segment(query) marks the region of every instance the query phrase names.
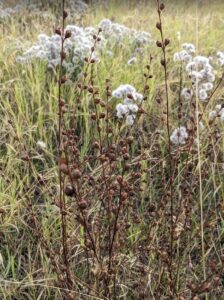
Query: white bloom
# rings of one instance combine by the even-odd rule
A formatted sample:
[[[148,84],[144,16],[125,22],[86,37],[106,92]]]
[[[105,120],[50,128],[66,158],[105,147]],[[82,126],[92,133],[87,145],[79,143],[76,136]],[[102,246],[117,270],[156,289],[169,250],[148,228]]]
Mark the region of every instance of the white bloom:
[[[135,57],[132,58],[128,60],[128,65],[136,64],[137,62],[137,58]]]
[[[110,57],[113,57],[113,52],[109,50],[107,52],[106,50],[106,54]]]
[[[208,97],[208,95],[206,91],[207,90],[201,89],[199,91],[199,99],[203,101],[205,101]]]
[[[94,50],[93,58],[98,62],[102,53],[105,53],[112,58],[114,48],[120,44],[121,45],[131,46],[134,50],[139,49],[146,45],[150,45],[152,40],[150,34],[146,32],[141,32],[127,27],[121,24],[115,23],[107,19],[105,19],[100,22],[99,26],[103,30],[100,35],[101,40],[97,45],[95,52]],[[84,28],[76,25],[66,25],[65,31],[71,30],[71,37],[65,40],[64,47],[65,52],[68,53],[66,60],[74,64],[74,68],[80,72],[85,57],[90,55],[93,44],[93,34],[97,34],[98,27],[88,27]],[[56,34],[50,36],[41,33],[38,37],[38,42],[24,52],[22,56],[17,58],[17,62],[24,63],[36,58],[46,60],[51,68],[53,68],[60,64],[61,37]],[[129,60],[128,64],[132,64],[136,62],[136,58],[134,57]],[[107,50],[109,46],[111,50]],[[81,2],[78,0],[75,3]],[[71,3],[75,1],[71,1]]]
[[[4,268],[4,262],[2,254],[0,252],[0,266],[3,266]]]
[[[216,105],[215,110],[216,108],[217,116],[219,116],[222,122],[223,120],[224,122],[224,107],[221,105]]]
[[[194,45],[189,43],[184,43],[182,46],[182,48],[188,52],[190,54],[194,54],[196,50]]]
[[[209,91],[213,89],[213,84],[210,82],[208,82],[203,84],[202,83],[201,88],[207,91]]]
[[[207,75],[207,80],[210,82],[214,82],[215,81],[215,77],[214,73],[210,72],[212,73],[209,72]]]
[[[122,118],[128,114],[129,112],[128,105],[125,105],[120,103],[116,105],[116,108],[117,114],[116,114],[118,118]]]
[[[189,62],[186,67],[186,71],[189,72],[195,71],[196,69],[196,64],[193,60],[192,62]]]
[[[201,80],[202,82],[203,76],[200,72],[194,71],[193,71],[189,73],[190,78],[193,83],[197,83],[195,82],[199,83]]]
[[[130,126],[134,124],[135,116],[136,115],[128,115],[126,119],[126,123],[129,127]]]
[[[123,102],[125,105],[129,105],[133,104],[133,100],[129,98],[125,98]]]
[[[174,55],[174,58],[173,58],[175,62],[178,61],[184,61],[182,62],[188,63],[192,60],[192,56],[185,50],[184,50],[180,52],[176,52]]]
[[[217,54],[217,61],[218,65],[223,66],[224,64],[224,52],[218,51]]]
[[[140,32],[136,31],[134,36],[136,43],[141,44],[147,44],[151,43],[151,35],[147,32]]]
[[[204,56],[199,55],[194,58],[194,62],[199,66],[197,67],[203,67],[207,65],[209,65],[209,60],[208,58]]]
[[[181,96],[186,100],[190,100],[191,99],[193,95],[193,91],[192,90],[187,88],[183,88],[181,92]]]
[[[143,99],[143,95],[137,92],[134,92],[133,95],[134,100],[142,101]]]
[[[224,121],[224,110],[223,108],[221,115],[220,114],[220,119],[223,123]]]
[[[218,104],[218,106],[217,104],[215,108],[218,113],[222,108],[222,105]]]
[[[170,138],[171,142],[177,145],[181,145],[185,144],[187,139],[188,139],[188,133],[186,127],[182,126],[174,130]]]
[[[123,98],[123,103],[120,103],[116,105],[116,114],[119,119],[124,118],[126,118],[126,124],[128,125],[132,125],[136,116],[137,111],[138,113],[139,108],[135,101],[139,100],[143,100],[143,95],[137,92],[136,91],[134,87],[128,84],[125,84],[121,85],[116,89],[112,92],[113,97],[115,97],[121,99]]]
[[[43,150],[47,148],[47,147],[46,143],[40,140],[39,140],[36,145],[38,146],[36,147]]]
[[[120,99],[123,98],[127,97],[128,94],[132,94],[133,95],[136,91],[134,87],[128,84],[124,84],[126,85],[121,85],[116,89],[112,92],[112,96]]]
[[[209,114],[209,120],[212,120],[216,118],[217,116],[217,112],[215,111],[211,111]]]
[[[111,28],[112,24],[112,22],[108,19],[104,19],[99,23],[99,27],[103,30],[106,30],[107,31]]]
[[[203,123],[203,122],[200,121],[199,124],[200,129],[203,130],[205,127]]]
[[[134,104],[130,104],[129,106],[128,104],[128,108],[130,112],[135,113],[138,111],[138,105]]]
[[[117,89],[113,91],[112,94],[113,97],[120,99],[123,97],[123,94],[121,90]]]
[[[176,62],[180,60],[179,54],[177,51],[175,54],[174,52],[174,57],[173,58],[174,62]]]
[[[215,77],[213,68],[210,63],[210,59],[204,56],[198,56],[194,57],[192,61],[187,64],[186,69],[193,83],[198,82],[199,84],[203,84],[203,89],[207,91],[211,90],[214,86],[210,83],[215,80]]]

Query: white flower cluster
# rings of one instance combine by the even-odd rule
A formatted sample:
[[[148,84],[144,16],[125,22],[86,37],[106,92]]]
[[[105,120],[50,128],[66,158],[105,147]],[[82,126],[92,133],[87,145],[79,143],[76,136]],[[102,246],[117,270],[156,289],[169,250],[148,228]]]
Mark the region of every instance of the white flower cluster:
[[[88,56],[93,45],[93,35],[97,33],[97,28],[91,27],[87,27],[85,28],[74,25],[68,25],[64,31],[70,30],[72,34],[71,38],[67,39],[64,45],[67,58],[63,65],[66,67],[68,77],[71,78],[73,74],[81,71],[81,67],[83,63],[84,57]],[[115,23],[113,23],[109,20],[103,20],[98,26],[104,30],[101,34],[101,40],[93,57],[96,61],[99,60],[100,53],[104,50],[108,51],[107,48],[109,42],[115,42],[114,47],[117,43],[128,39],[133,42],[133,40],[144,43],[150,43],[151,41],[150,34],[143,32],[139,32],[135,30],[132,30],[122,25]],[[38,37],[38,42],[20,56],[17,57],[17,62],[24,63],[36,58],[47,61],[50,67],[54,67],[58,65],[60,61],[61,37],[55,34],[51,36],[44,34],[40,34]],[[129,60],[129,64],[135,63],[136,59]],[[110,50],[107,55],[113,56],[113,52]]]
[[[4,7],[2,2],[0,2],[0,19],[3,19],[8,18],[16,14],[20,13],[23,9],[23,5],[21,4],[17,4],[16,6],[12,7],[6,7],[6,8]]]
[[[181,96],[186,100],[190,100],[192,98],[193,94],[193,93],[192,89],[187,88],[183,88],[181,92]]]
[[[0,19],[4,19],[7,18],[12,17],[17,14],[19,14],[25,10],[27,10],[32,13],[41,14],[43,17],[43,12],[50,5],[58,6],[56,5],[60,4],[60,2],[56,0],[48,0],[44,5],[44,2],[37,0],[19,0],[21,1],[17,1],[17,5],[12,7],[4,7],[2,0],[0,3]],[[80,0],[67,0],[66,2],[66,6],[68,10],[70,15],[77,15],[87,10],[88,6],[84,1]]]
[[[70,39],[65,40],[64,49],[67,54],[68,59],[63,63],[67,70],[68,76],[73,74],[72,73],[79,67],[85,56],[89,55],[91,48],[93,45],[93,36],[96,32],[95,28],[90,27],[84,28],[73,25],[68,25],[65,29],[65,31],[70,30],[72,34]],[[51,36],[44,34],[40,34],[38,37],[38,42],[29,49],[21,56],[17,56],[17,62],[24,63],[30,61],[35,58],[47,61],[50,67],[54,67],[60,64],[61,38],[59,35],[55,34]],[[94,58],[97,60],[97,56],[91,58]]]
[[[218,51],[217,54],[217,64],[221,66],[223,66],[224,64],[224,52]]]
[[[104,19],[99,23],[99,27],[102,28],[104,35],[108,42],[110,42],[115,43],[113,42],[123,43],[124,41],[128,41],[137,46],[140,46],[146,44],[151,44],[152,40],[151,36],[148,32],[140,31],[135,30],[118,23],[115,23],[108,19]]]
[[[88,4],[81,0],[66,0],[66,7],[68,8],[69,14],[75,15],[73,14],[79,14],[87,10],[88,8]],[[51,1],[54,5],[55,1],[55,0],[51,0]]]
[[[223,106],[219,104],[220,105],[216,105],[215,110],[210,112],[209,114],[209,118],[210,120],[214,120],[217,117],[219,117],[222,122],[224,122],[224,106]]]
[[[174,130],[170,138],[171,142],[176,145],[183,145],[185,144],[187,139],[188,139],[188,134],[187,130],[185,126],[181,126]]]
[[[123,99],[123,103],[120,103],[116,105],[116,114],[119,119],[126,118],[126,124],[130,126],[133,125],[136,115],[139,109],[139,106],[135,103],[141,103],[143,100],[143,95],[137,92],[135,88],[128,84],[124,84],[126,85],[121,85],[116,89],[112,92],[112,96],[119,99]]]
[[[209,91],[213,89],[213,83],[215,80],[215,76],[213,67],[211,64],[211,58],[206,57],[201,55],[195,56],[195,45],[186,43],[182,45],[183,50],[174,54],[174,61],[182,61],[186,66],[186,70],[190,79],[194,85],[194,93],[198,92],[198,96],[201,101],[205,101],[208,99],[208,95]],[[190,100],[193,95],[193,90],[185,88],[181,92],[182,97],[186,100]]]
[[[183,51],[177,52],[174,54],[174,60],[175,62],[180,61],[184,61],[182,62],[189,63],[191,60],[192,62],[192,55],[194,55],[196,50],[195,51],[195,46],[192,44],[188,43],[184,43],[182,46]]]

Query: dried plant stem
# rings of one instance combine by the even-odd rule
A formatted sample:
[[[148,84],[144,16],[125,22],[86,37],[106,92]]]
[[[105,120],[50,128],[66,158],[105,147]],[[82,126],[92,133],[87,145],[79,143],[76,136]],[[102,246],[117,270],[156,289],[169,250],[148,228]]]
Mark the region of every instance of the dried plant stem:
[[[170,201],[170,225],[171,223],[170,230],[170,266],[169,270],[171,285],[171,294],[172,294],[171,298],[173,298],[175,291],[175,287],[173,283],[173,258],[174,228],[174,223],[173,218],[174,214],[173,191],[173,169],[172,165],[173,161],[172,154],[170,136],[170,114],[169,107],[170,103],[169,102],[168,81],[167,68],[166,49],[166,45],[163,30],[161,12],[161,5],[160,0],[157,0],[157,10],[159,18],[159,29],[161,37],[162,48],[161,46],[163,57],[160,63],[163,65],[164,69],[165,92],[166,94],[166,123],[168,139],[169,164],[169,169],[170,179],[169,183]]]
[[[68,257],[67,236],[66,208],[65,201],[64,192],[63,185],[64,187],[62,173],[60,169],[60,165],[62,157],[62,129],[63,115],[61,103],[62,97],[62,75],[63,77],[62,71],[63,61],[64,45],[65,35],[64,37],[65,22],[65,18],[64,14],[65,8],[65,0],[62,0],[62,20],[61,43],[61,56],[59,73],[58,86],[58,142],[58,161],[59,183],[59,201],[60,205],[61,225],[62,223],[61,229],[62,237],[63,259],[65,267],[66,272],[65,270],[67,282],[68,289],[69,288],[71,287],[71,281],[69,267]]]

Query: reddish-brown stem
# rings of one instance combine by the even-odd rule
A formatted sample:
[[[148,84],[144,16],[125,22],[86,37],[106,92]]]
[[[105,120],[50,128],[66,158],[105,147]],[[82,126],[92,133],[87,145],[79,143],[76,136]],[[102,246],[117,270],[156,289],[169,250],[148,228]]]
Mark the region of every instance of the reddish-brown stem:
[[[62,173],[60,169],[60,165],[62,156],[62,110],[61,102],[62,98],[62,80],[63,73],[62,75],[63,59],[64,45],[65,37],[64,33],[65,27],[65,18],[64,14],[65,8],[65,0],[62,0],[62,21],[61,44],[61,54],[59,74],[58,83],[58,116],[59,114],[58,123],[58,161],[59,183],[59,198],[60,208],[61,222],[62,226],[61,229],[62,237],[63,259],[66,271],[67,285],[69,289],[71,286],[71,282],[69,266],[68,258],[67,235],[66,212],[64,192],[63,185],[63,180]]]
[[[162,64],[164,68],[165,91],[166,93],[166,123],[168,139],[169,162],[169,166],[170,182],[169,186],[170,190],[170,224],[171,222],[170,231],[170,271],[169,269],[171,284],[171,289],[172,297],[174,297],[175,290],[175,286],[173,284],[173,253],[174,231],[174,225],[173,218],[174,214],[173,191],[173,169],[172,164],[173,162],[170,137],[170,116],[169,107],[170,103],[169,102],[168,83],[167,66],[166,51],[165,38],[164,40],[162,21],[160,5],[160,0],[157,0],[157,4],[160,28],[159,31],[160,31],[162,46],[163,62]]]

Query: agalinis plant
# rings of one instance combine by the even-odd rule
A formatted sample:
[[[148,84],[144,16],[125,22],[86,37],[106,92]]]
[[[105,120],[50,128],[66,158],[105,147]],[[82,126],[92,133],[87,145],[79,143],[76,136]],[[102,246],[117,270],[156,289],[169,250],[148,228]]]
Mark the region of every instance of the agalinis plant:
[[[173,254],[174,232],[174,196],[173,179],[174,181],[173,174],[173,159],[171,146],[170,131],[170,107],[168,87],[168,78],[167,67],[166,48],[170,43],[169,39],[164,37],[162,18],[162,12],[165,8],[165,5],[158,0],[157,1],[157,10],[159,18],[159,22],[157,22],[156,26],[160,33],[161,41],[157,41],[157,46],[162,49],[162,54],[161,65],[163,66],[164,70],[165,91],[166,95],[166,124],[168,139],[169,164],[169,174],[170,178],[169,183],[169,187],[170,207],[170,264],[169,268],[171,285],[171,291],[172,297],[174,297],[175,289],[173,282]]]

